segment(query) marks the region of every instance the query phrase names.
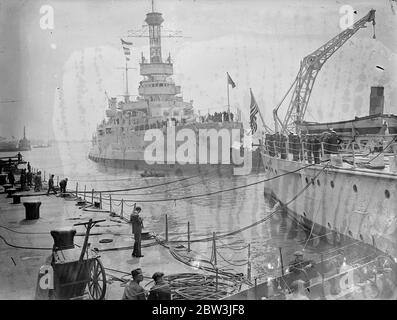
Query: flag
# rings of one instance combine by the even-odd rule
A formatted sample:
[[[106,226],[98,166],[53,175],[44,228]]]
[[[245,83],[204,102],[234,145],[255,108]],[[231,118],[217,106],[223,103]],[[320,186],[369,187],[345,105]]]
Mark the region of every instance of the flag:
[[[236,86],[234,82],[228,73],[227,71],[228,85],[229,83],[232,87],[233,88]]]
[[[257,103],[254,97],[251,88],[250,91],[251,96],[250,113],[250,125],[252,132],[253,135],[257,130],[256,116],[259,111]]]
[[[124,39],[120,39],[121,41],[122,46],[124,51],[125,56],[127,61],[130,61],[130,57],[129,57],[131,54],[130,46],[134,45],[133,44],[132,42],[128,42],[123,40]]]

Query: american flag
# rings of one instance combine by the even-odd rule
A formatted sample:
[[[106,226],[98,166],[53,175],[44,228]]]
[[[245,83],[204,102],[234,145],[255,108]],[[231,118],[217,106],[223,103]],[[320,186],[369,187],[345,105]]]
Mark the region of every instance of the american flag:
[[[250,112],[250,125],[252,132],[253,135],[257,130],[256,116],[259,111],[258,106],[251,89],[250,90],[251,97]]]
[[[123,40],[124,39],[120,39],[121,41],[122,46],[124,51],[125,56],[127,61],[130,61],[130,57],[129,56],[131,55],[131,51],[130,48],[133,44],[132,42],[128,42]]]

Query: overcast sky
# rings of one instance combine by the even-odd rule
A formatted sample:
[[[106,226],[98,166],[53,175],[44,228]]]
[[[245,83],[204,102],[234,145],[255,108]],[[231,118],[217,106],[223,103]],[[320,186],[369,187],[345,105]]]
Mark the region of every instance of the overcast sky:
[[[164,14],[163,30],[181,30],[185,38],[163,38],[163,59],[170,53],[174,61],[175,80],[181,87],[185,100],[193,100],[195,107],[203,112],[225,106],[227,102],[225,73],[229,72],[238,87],[230,91],[231,107],[239,107],[246,116],[249,110],[249,87],[253,91],[267,123],[272,126],[271,111],[288,89],[298,70],[300,60],[342,31],[339,25],[341,5],[351,4],[357,12],[356,19],[362,18],[372,8],[376,9],[376,40],[372,39],[372,26],[358,32],[325,64],[316,81],[307,113],[307,120],[326,121],[344,120],[368,114],[370,85],[385,85],[385,112],[397,113],[397,40],[396,33],[397,17],[391,10],[389,0],[346,1],[338,0],[271,0],[267,1],[241,0],[156,0],[154,9]],[[106,105],[104,90],[111,95],[124,94],[123,73],[117,68],[123,65],[124,59],[119,39],[131,30],[141,30],[147,12],[151,10],[151,0],[75,0],[52,1],[30,0],[0,0],[0,136],[21,136],[25,124],[29,138],[81,139],[91,137],[97,123],[103,118]],[[130,67],[138,68],[141,51],[148,57],[148,38],[129,38],[134,44]],[[50,5],[54,10],[54,30],[40,29],[40,7]],[[138,94],[139,68],[130,71],[130,94]],[[382,65],[385,70],[376,69],[376,65]]]

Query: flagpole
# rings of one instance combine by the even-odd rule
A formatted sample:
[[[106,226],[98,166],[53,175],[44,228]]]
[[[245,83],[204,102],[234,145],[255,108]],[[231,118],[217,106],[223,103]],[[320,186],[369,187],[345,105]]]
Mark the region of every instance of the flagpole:
[[[229,76],[227,72],[227,93],[228,109],[228,118],[230,122],[230,108],[229,93]]]
[[[260,116],[263,126],[266,129],[264,130],[271,131],[269,127],[266,125],[261,112],[258,104],[258,112]],[[250,87],[250,92],[252,96],[252,98],[253,96],[256,102],[256,99],[255,98],[252,92],[252,90]]]
[[[127,103],[129,99],[128,86],[128,71],[127,58],[125,63],[126,65],[125,72],[126,70],[126,91],[125,102]]]

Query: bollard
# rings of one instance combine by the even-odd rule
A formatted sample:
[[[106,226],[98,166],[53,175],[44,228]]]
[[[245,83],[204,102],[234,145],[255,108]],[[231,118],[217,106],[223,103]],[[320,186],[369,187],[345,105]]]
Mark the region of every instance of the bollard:
[[[86,200],[86,185],[84,185],[84,200]]]
[[[24,202],[23,204],[25,208],[25,219],[28,220],[32,220],[39,219],[40,217],[39,210],[41,203],[42,202],[36,201],[34,202]]]
[[[188,234],[187,233],[188,237],[188,252],[192,251],[190,249],[190,222],[189,221],[187,225],[188,231],[187,230]]]
[[[99,201],[100,209],[102,209],[102,192],[100,192],[99,195]]]
[[[91,196],[91,203],[94,204],[94,189],[92,189]]]
[[[7,198],[11,198],[13,194],[17,192],[17,189],[15,188],[9,188],[6,190],[7,194]]]
[[[168,242],[168,217],[166,213],[165,218],[165,241]]]
[[[21,195],[19,194],[16,194],[12,195],[13,199],[13,204],[20,204],[21,202]]]
[[[123,219],[124,204],[124,201],[125,200],[121,199],[121,214],[120,214]]]
[[[112,212],[112,197],[110,193],[109,195],[109,210],[111,214]]]

